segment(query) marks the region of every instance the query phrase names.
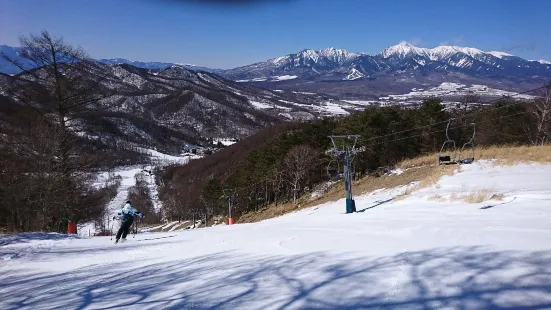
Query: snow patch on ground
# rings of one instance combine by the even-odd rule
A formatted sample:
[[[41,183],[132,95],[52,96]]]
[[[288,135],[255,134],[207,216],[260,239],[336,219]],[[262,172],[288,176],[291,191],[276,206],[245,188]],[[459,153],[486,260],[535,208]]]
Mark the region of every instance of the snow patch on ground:
[[[155,165],[164,166],[175,164],[186,164],[188,163],[190,159],[189,157],[179,156],[170,155],[159,152],[155,150],[142,148],[140,150],[146,154],[148,154]]]
[[[238,141],[236,141],[233,139],[221,138],[223,139],[215,139],[214,138],[213,143],[216,144],[220,143],[225,146],[229,146],[234,144]]]
[[[241,80],[237,80],[235,81],[241,83],[250,82],[263,82],[267,81],[274,82],[280,81],[291,80],[298,78],[298,76],[292,75],[283,75],[281,76],[273,76],[268,78],[266,77],[262,77],[250,79]]]
[[[298,78],[298,76],[294,75],[284,75],[282,76],[275,76],[274,75],[273,80],[277,81],[290,80]]]
[[[365,77],[365,75],[356,69],[354,67],[349,74],[342,80],[356,80]]]
[[[404,171],[404,170],[400,168],[396,168],[398,169],[391,170],[389,174],[390,175],[401,175]]]
[[[149,232],[154,231],[160,229],[166,225],[164,224],[160,224],[162,225],[159,225],[151,227],[139,229],[140,232]]]
[[[349,115],[350,113],[343,109],[342,106],[333,102],[328,101],[321,105],[325,108],[324,110],[331,114],[336,115]]]
[[[358,109],[363,109],[366,107],[364,106],[377,105],[381,102],[378,101],[368,100],[340,100],[343,102],[349,103],[356,107],[353,108]],[[357,107],[358,106],[360,107]]]
[[[255,79],[241,80],[236,80],[236,82],[262,82],[267,80],[269,78],[253,78]]]
[[[283,100],[279,101],[283,102],[304,108],[311,110],[313,110],[325,115],[349,115],[350,113],[343,109],[343,105],[335,102],[329,101],[323,102],[318,105],[312,104],[304,104]]]
[[[258,109],[270,109],[275,108],[273,107],[275,106],[264,103],[256,101],[249,100],[249,103],[254,107]]]

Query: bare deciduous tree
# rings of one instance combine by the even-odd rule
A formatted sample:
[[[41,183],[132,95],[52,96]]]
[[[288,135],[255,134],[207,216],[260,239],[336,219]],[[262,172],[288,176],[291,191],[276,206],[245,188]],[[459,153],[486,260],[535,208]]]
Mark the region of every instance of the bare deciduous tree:
[[[551,133],[551,84],[549,84],[542,89],[538,97],[534,102],[534,104],[530,106],[529,111],[531,115],[535,118],[536,122],[535,127],[535,131],[533,140],[533,144],[539,145],[543,145],[549,141],[549,137]]]
[[[289,178],[289,183],[291,184],[293,193],[293,203],[295,203],[299,193],[302,189],[303,182],[306,177],[312,168],[316,166],[316,162],[318,158],[318,153],[312,147],[305,145],[299,145],[292,148],[285,157],[284,162],[286,172]]]
[[[100,108],[100,101],[112,94],[103,91],[102,83],[104,75],[93,62],[88,61],[86,53],[80,48],[73,47],[60,38],[52,37],[46,30],[37,35],[24,36],[20,38],[21,51],[19,55],[32,65],[28,67],[3,54],[3,58],[20,68],[22,72],[14,76],[3,79],[0,88],[8,97],[12,98],[22,115],[18,119],[11,115],[12,123],[6,122],[8,128],[4,128],[2,151],[8,154],[13,160],[13,164],[3,172],[5,177],[22,190],[18,198],[10,202],[9,208],[18,214],[11,216],[16,230],[58,230],[62,222],[68,219],[77,221],[97,212],[97,200],[86,200],[94,191],[88,180],[91,174],[89,170],[94,164],[95,159],[89,153],[80,137],[75,134],[80,123],[79,118]]]
[[[465,95],[461,98],[460,102],[457,107],[459,111],[460,116],[464,116],[468,114],[469,110],[476,106],[480,101],[480,97],[477,95],[470,93],[466,95]]]

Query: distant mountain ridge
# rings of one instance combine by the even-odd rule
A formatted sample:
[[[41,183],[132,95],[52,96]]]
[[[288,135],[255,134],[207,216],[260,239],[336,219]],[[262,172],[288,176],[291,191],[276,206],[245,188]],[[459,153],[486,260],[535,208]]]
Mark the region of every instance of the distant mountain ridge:
[[[126,64],[145,69],[157,69],[162,70],[172,66],[176,66],[191,70],[199,71],[203,71],[215,73],[219,73],[223,71],[222,69],[216,69],[189,64],[162,62],[157,62],[135,61],[122,58],[112,58],[108,59],[102,58],[104,59],[92,59],[105,64],[117,65],[118,64]],[[4,45],[0,45],[0,55],[3,53],[11,58],[21,62],[25,69],[32,69],[29,63],[19,56],[18,54],[21,49],[20,47],[15,47]],[[0,73],[11,74],[16,74],[22,71],[19,68],[6,60],[0,57]]]
[[[114,58],[112,59],[97,59],[99,62],[107,64],[128,64],[136,67],[148,69],[160,69],[160,70],[168,68],[168,67],[177,66],[190,70],[203,71],[214,73],[220,73],[223,69],[216,69],[200,66],[189,64],[173,63],[161,62],[152,62],[134,61],[121,58]]]
[[[100,59],[96,61],[107,64],[126,64],[141,68],[160,70],[175,67],[196,71],[204,71],[217,74],[231,80],[271,89],[286,89],[322,93],[334,96],[374,98],[384,95],[408,92],[415,88],[434,87],[446,82],[459,83],[470,85],[484,85],[500,89],[518,91],[551,82],[551,62],[546,60],[528,60],[501,51],[484,51],[476,48],[455,46],[439,46],[432,48],[421,48],[406,42],[401,42],[396,45],[388,47],[376,55],[357,53],[331,47],[321,50],[305,49],[299,52],[232,69],[218,69],[177,63],[133,61],[121,58]],[[19,73],[19,69],[0,58],[0,72],[11,74]],[[0,51],[17,58],[18,48],[0,45]]]

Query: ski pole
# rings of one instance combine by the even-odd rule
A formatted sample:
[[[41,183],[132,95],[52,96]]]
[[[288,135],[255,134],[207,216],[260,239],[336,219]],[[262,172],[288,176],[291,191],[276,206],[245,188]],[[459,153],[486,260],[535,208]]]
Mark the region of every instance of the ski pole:
[[[114,220],[113,223],[111,225],[110,234],[111,232],[110,237],[110,239],[112,242],[113,234]]]
[[[139,225],[139,219],[133,224],[135,225],[134,230],[135,228],[133,238],[135,238],[135,236],[137,233],[137,232]]]

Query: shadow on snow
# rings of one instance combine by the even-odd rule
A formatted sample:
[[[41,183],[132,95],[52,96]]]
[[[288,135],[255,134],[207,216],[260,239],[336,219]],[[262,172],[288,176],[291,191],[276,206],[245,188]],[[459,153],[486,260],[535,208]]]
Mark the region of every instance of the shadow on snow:
[[[376,258],[351,256],[346,254],[315,253],[293,256],[258,256],[232,252],[161,263],[135,261],[122,264],[95,265],[59,274],[39,274],[22,269],[5,272],[0,277],[0,309],[7,309],[276,309],[427,309],[442,308],[465,309],[536,309],[551,308],[551,252],[490,251],[480,247],[456,247],[404,253],[394,256]]]
[[[380,201],[379,199],[377,202],[376,200],[374,205],[368,207],[358,211],[356,212],[360,213],[365,212],[365,211],[376,207],[386,203],[390,202],[394,200],[394,198],[391,198],[386,200]]]
[[[27,243],[32,241],[41,240],[54,240],[73,239],[82,238],[77,235],[61,234],[57,233],[35,232],[30,233],[18,233],[12,234],[0,235],[0,246],[3,246],[20,243]]]
[[[508,204],[514,202],[517,198],[518,197],[514,197],[512,200],[505,202],[492,205],[487,205],[483,207],[479,208],[484,210],[486,209],[488,209],[498,206]]]

